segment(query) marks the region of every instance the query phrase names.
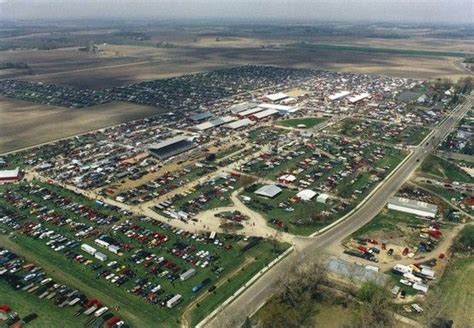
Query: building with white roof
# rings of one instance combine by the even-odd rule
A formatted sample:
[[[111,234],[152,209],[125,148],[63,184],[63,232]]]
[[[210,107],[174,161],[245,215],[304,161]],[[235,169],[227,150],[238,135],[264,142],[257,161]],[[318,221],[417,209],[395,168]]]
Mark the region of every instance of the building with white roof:
[[[10,182],[14,182],[19,180],[20,176],[20,169],[17,167],[16,169],[10,170],[0,170],[0,183]]]
[[[254,119],[258,120],[271,116],[278,114],[279,114],[279,111],[275,109],[266,109],[268,110],[261,111],[252,115],[251,117]]]
[[[257,104],[252,102],[245,102],[237,104],[236,104],[229,107],[228,109],[232,114],[236,114],[249,109],[257,106]]]
[[[280,193],[281,193],[282,189],[276,185],[272,184],[274,185],[267,185],[263,186],[254,192],[257,195],[270,198],[274,198],[276,196]]]
[[[369,97],[371,95],[368,93],[361,93],[363,94],[356,95],[352,97],[349,98],[349,102],[352,103],[356,103],[360,101]]]
[[[254,122],[247,118],[243,119],[229,123],[223,126],[225,128],[236,130],[245,127],[254,123]]]
[[[232,116],[223,116],[225,117],[220,117],[214,120],[208,121],[197,125],[192,128],[193,130],[202,131],[217,127],[224,124],[237,120],[238,119]]]
[[[256,113],[264,110],[264,108],[259,107],[255,107],[238,113],[237,115],[240,117],[244,117],[249,116]]]
[[[316,194],[317,193],[312,190],[308,189],[305,189],[296,194],[296,198],[297,197],[303,201],[309,201],[314,198],[314,197]]]
[[[288,95],[284,93],[280,92],[272,94],[266,95],[265,94],[264,98],[270,101],[275,102],[280,101],[284,99],[288,98]]]
[[[436,216],[438,208],[437,205],[431,204],[425,202],[399,197],[390,197],[388,204],[388,208],[394,210],[402,212],[407,213],[413,214],[425,217],[429,217],[433,218]]]
[[[277,110],[280,114],[284,115],[286,114],[290,114],[300,110],[300,108],[295,106],[291,106],[275,104],[262,103],[257,107],[264,109],[272,109]]]
[[[336,93],[329,96],[328,97],[329,100],[333,101],[338,100],[344,98],[352,93],[349,91],[342,91],[337,93]]]

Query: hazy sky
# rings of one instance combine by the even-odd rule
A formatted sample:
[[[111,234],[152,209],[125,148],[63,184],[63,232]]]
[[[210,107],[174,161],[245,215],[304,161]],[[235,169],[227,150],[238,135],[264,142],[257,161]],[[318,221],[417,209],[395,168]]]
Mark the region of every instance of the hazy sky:
[[[0,0],[0,18],[9,19],[34,18],[75,18],[128,17],[137,18],[141,17],[152,18],[246,18],[250,19],[271,18],[342,20],[398,21],[425,22],[474,23],[474,0],[320,0]]]

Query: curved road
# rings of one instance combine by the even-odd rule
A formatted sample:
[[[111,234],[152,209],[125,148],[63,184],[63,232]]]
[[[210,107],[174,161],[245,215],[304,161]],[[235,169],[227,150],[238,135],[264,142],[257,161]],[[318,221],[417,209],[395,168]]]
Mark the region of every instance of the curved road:
[[[310,261],[316,259],[323,249],[334,243],[338,243],[347,236],[366,224],[380,212],[386,204],[388,199],[395,194],[410,177],[420,164],[436,147],[446,136],[449,132],[455,128],[460,120],[471,108],[473,99],[471,94],[465,102],[454,109],[440,125],[436,127],[423,144],[415,148],[413,153],[395,173],[385,180],[376,192],[357,210],[345,220],[338,225],[324,233],[310,239],[306,238],[295,244],[295,251],[269,270],[259,279],[205,325],[207,327],[229,327],[230,321],[234,327],[242,324],[246,317],[255,313],[273,293],[275,284],[281,276],[285,274],[295,261]]]

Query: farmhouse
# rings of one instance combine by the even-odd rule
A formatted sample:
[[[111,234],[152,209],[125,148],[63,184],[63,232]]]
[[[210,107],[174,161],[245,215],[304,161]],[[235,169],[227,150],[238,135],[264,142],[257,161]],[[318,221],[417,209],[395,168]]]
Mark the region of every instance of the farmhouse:
[[[149,152],[154,156],[160,159],[160,160],[164,160],[179,154],[196,147],[194,143],[190,141],[188,136],[176,136],[178,137],[171,138],[159,143],[149,146]]]
[[[429,217],[434,218],[436,215],[438,207],[435,205],[419,201],[404,198],[400,197],[393,197],[389,199],[388,208],[394,210],[398,211],[417,215],[425,217]]]

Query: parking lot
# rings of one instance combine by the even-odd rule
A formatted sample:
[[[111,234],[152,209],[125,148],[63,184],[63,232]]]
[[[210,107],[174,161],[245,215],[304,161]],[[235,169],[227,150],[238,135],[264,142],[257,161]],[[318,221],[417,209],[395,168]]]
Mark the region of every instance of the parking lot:
[[[208,294],[201,303],[204,310],[224,299],[239,287],[243,279],[248,279],[276,256],[273,245],[260,239],[217,234],[193,234],[144,217],[136,218],[100,202],[95,202],[57,187],[35,182],[31,184],[24,184],[2,187],[0,226],[4,234],[13,233],[15,237],[9,241],[29,255],[35,256],[43,267],[59,267],[73,281],[83,281],[97,292],[102,299],[119,305],[124,315],[133,325],[154,321],[157,317],[171,325],[175,325],[177,317],[193,299],[202,293]],[[229,275],[235,276],[235,280],[225,281],[225,288],[214,294],[212,286],[224,284],[220,280]],[[196,311],[196,321],[207,313]],[[237,273],[233,271],[242,266],[244,270]]]

